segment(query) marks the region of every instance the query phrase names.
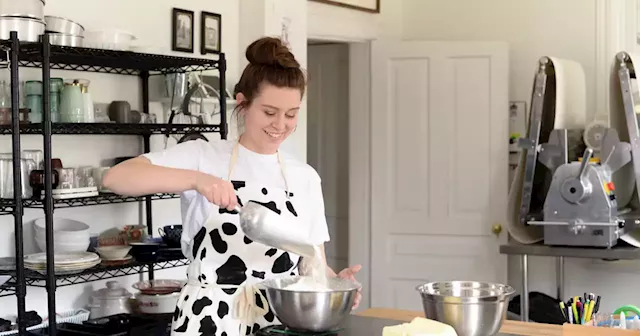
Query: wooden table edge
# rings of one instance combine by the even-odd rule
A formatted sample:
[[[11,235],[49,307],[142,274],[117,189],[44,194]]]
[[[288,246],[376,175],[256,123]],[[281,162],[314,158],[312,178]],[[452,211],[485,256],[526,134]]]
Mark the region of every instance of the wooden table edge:
[[[612,329],[613,328],[598,328],[590,326],[574,325],[566,324],[562,326],[542,323],[528,322],[505,320],[500,330],[501,333],[525,336],[623,336],[640,335],[640,331]],[[417,317],[424,317],[425,312],[384,308],[371,308],[355,313],[358,316],[394,320],[402,322],[408,322]]]

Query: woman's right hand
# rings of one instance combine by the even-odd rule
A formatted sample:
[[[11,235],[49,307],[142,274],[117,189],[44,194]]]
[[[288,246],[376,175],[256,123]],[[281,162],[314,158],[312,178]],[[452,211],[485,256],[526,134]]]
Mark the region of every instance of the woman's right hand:
[[[237,197],[232,183],[209,174],[201,173],[196,179],[195,189],[210,202],[222,208],[225,208],[230,211],[234,210],[237,204]]]

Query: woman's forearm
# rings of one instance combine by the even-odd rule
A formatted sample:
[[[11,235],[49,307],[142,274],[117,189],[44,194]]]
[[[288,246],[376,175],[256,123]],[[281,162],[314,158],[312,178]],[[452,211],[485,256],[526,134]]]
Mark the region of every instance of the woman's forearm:
[[[159,193],[178,193],[194,189],[196,184],[197,177],[200,172],[189,170],[170,168],[154,165],[146,158],[142,157],[138,157],[121,163],[109,169],[103,178],[102,183],[104,187],[117,194],[129,196],[138,196]]]

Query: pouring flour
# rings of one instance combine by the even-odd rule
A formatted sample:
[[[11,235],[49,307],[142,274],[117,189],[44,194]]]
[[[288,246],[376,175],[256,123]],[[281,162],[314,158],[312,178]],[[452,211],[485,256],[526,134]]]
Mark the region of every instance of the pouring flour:
[[[247,237],[257,242],[299,255],[303,258],[298,269],[302,276],[299,281],[290,285],[286,289],[301,291],[329,291],[327,276],[327,269],[321,248],[308,241],[308,236],[299,230],[297,223],[287,221],[266,207],[258,203],[249,201],[241,209],[238,205],[235,209],[240,215],[240,226]]]

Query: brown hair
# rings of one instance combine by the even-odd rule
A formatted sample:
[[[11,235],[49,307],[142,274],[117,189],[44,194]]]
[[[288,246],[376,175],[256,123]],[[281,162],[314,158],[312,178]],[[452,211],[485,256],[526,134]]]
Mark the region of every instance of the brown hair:
[[[234,98],[238,93],[242,93],[245,97],[246,101],[236,107],[236,112],[241,109],[246,107],[252,103],[254,98],[259,94],[260,86],[266,83],[282,88],[292,88],[300,90],[301,95],[305,94],[306,78],[298,62],[287,46],[283,44],[279,38],[269,37],[264,37],[255,41],[248,46],[245,54],[249,63],[245,68],[239,81],[234,88]]]

